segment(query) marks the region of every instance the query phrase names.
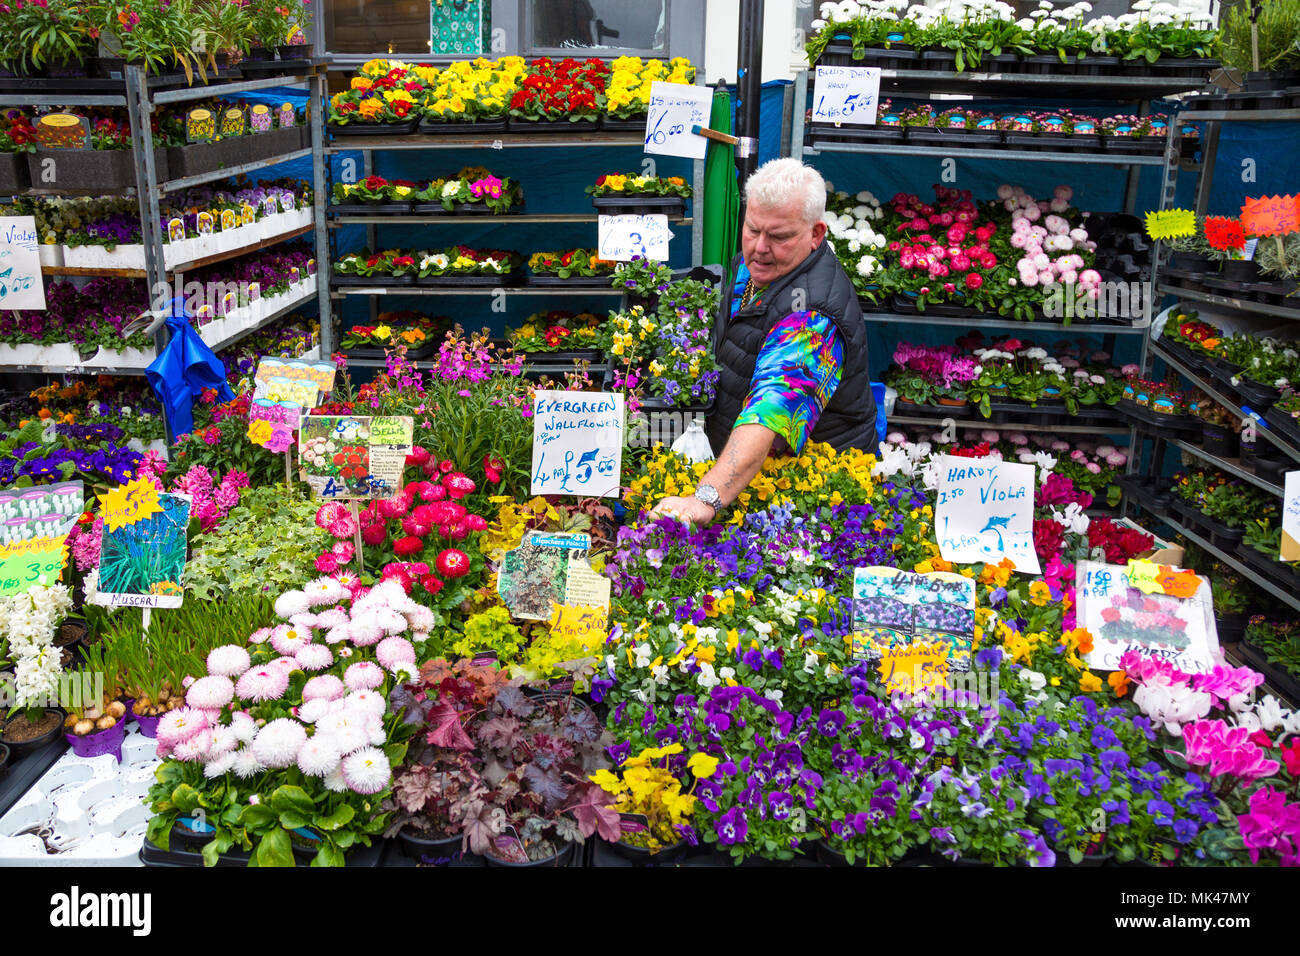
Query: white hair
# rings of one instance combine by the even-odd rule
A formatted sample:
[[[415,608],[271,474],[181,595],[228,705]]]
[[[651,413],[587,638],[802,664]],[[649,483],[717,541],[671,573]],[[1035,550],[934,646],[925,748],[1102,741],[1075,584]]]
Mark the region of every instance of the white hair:
[[[810,225],[820,221],[825,214],[826,188],[824,179],[817,170],[792,157],[771,160],[764,164],[751,175],[745,185],[745,199],[749,205],[766,209],[785,207],[795,201],[802,206],[803,220]]]

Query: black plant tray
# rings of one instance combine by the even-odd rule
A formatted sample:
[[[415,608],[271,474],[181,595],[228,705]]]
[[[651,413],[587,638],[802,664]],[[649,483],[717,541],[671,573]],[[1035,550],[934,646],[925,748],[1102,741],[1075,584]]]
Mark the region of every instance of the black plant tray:
[[[623,119],[606,116],[600,117],[600,129],[609,132],[637,132],[644,133],[647,125],[648,114]]]
[[[414,283],[414,276],[377,276],[369,277],[349,275],[332,275],[330,279],[331,286],[340,287],[394,287],[409,286]]]
[[[61,189],[125,190],[136,186],[136,180],[133,150],[57,149],[39,149],[26,155],[32,183],[42,183],[43,162],[48,158],[54,161],[55,184]],[[158,147],[154,151],[156,180],[162,183],[170,178],[168,151]]]
[[[1102,136],[1100,141],[1105,152],[1120,155],[1158,155],[1164,152],[1164,137],[1152,136],[1134,136],[1130,137],[1120,136]]]
[[[969,404],[965,406],[949,406],[929,405],[917,403],[906,403],[900,399],[895,401],[893,415],[943,418],[948,417],[957,417],[957,413],[969,413],[972,418],[978,417],[978,407]]]
[[[173,848],[165,851],[155,845],[145,837],[138,857],[146,867],[205,867],[201,850]],[[371,847],[362,846],[346,854],[346,866],[354,868],[377,868],[385,854],[385,841],[372,838]],[[250,853],[233,850],[219,856],[216,867],[247,867]],[[298,866],[307,866],[312,858],[295,851],[295,861]]]
[[[408,347],[406,358],[410,360],[422,360],[428,358],[437,353],[442,341],[435,337],[430,337],[417,348]],[[383,359],[386,355],[386,350],[380,347],[366,346],[345,349],[345,354],[350,358],[374,358]]]
[[[43,746],[17,757],[11,747],[9,762],[0,774],[0,815],[6,813],[58,759],[69,746],[61,732],[56,738]]]
[[[507,121],[507,129],[510,133],[533,134],[591,133],[599,130],[599,123],[594,120],[551,120],[533,121],[523,120],[510,116]]]
[[[13,93],[56,93],[121,94],[124,89],[124,80],[101,77],[73,77],[57,78],[0,76],[0,92]],[[152,90],[157,90],[194,85],[206,85],[196,70],[193,85],[184,72],[148,75],[146,85]],[[242,71],[237,67],[225,67],[219,75],[208,78],[214,83],[224,83],[240,77]]]
[[[168,173],[172,179],[203,174],[224,168],[237,166],[296,151],[301,148],[302,127],[295,126],[271,130],[261,133],[251,133],[211,143],[197,143],[184,146],[167,148]]]
[[[598,288],[611,288],[612,276],[577,276],[565,278],[554,275],[529,274],[526,281],[527,286],[542,287],[564,287],[585,289]]]
[[[520,284],[521,273],[517,271],[511,273],[496,275],[446,275],[417,278],[415,284],[424,287],[475,287],[512,286]]]
[[[26,190],[30,185],[29,167],[25,155],[18,153],[0,153],[0,195],[11,195]]]
[[[906,295],[899,294],[894,296],[893,301],[894,310],[902,314],[924,316],[957,317],[961,318],[978,316],[979,312],[972,307],[938,303],[928,304],[923,312],[917,307],[916,302]]]
[[[523,210],[523,201],[512,206],[504,213],[496,213],[484,203],[467,203],[459,205],[448,211],[440,202],[429,202],[417,201],[412,204],[411,210],[413,214],[425,216],[481,216],[489,218],[495,215],[517,214]]]
[[[373,216],[380,215],[392,215],[396,216],[409,214],[412,210],[414,204],[409,201],[404,202],[356,202],[334,203],[329,206],[329,211],[341,215]]]
[[[1274,408],[1270,408],[1263,413],[1263,418],[1270,428],[1272,434],[1293,447],[1300,449],[1300,423],[1287,412]]]
[[[507,128],[507,122],[504,117],[492,120],[456,121],[435,120],[429,117],[419,119],[417,129],[419,133],[431,135],[472,135],[492,133],[504,133]]]
[[[528,352],[520,350],[518,353],[528,365],[568,365],[577,362],[588,362],[592,364],[603,364],[605,360],[605,354],[600,348],[589,348],[551,351],[536,351]]]
[[[592,203],[599,213],[608,215],[621,214],[636,214],[640,215],[665,214],[671,219],[684,218],[686,199],[675,196],[605,196],[592,198]]]
[[[1238,646],[1238,652],[1245,662],[1265,676],[1266,683],[1279,691],[1293,707],[1300,704],[1300,678],[1281,666],[1269,662],[1264,652],[1252,644],[1244,642]]]
[[[332,122],[327,124],[328,131],[335,137],[372,136],[389,136],[408,135],[415,132],[420,122],[420,117],[413,117],[402,121],[393,123],[373,123],[351,122],[344,124]]]
[[[1260,384],[1242,376],[1237,385],[1233,386],[1254,412],[1260,414],[1280,400],[1281,394],[1279,390],[1271,386]]]
[[[849,142],[899,144],[903,143],[907,133],[906,128],[899,126],[837,126],[822,124],[811,125],[806,138],[815,149],[817,142]]]
[[[907,131],[907,139],[909,143],[960,148],[964,146],[997,148],[1004,143],[1004,133],[999,130],[988,131],[953,128],[946,129],[922,127],[909,127]]]
[[[1191,435],[1199,429],[1201,423],[1191,415],[1183,414],[1172,414],[1156,412],[1131,400],[1122,399],[1114,406],[1120,416],[1131,423],[1149,428]]]

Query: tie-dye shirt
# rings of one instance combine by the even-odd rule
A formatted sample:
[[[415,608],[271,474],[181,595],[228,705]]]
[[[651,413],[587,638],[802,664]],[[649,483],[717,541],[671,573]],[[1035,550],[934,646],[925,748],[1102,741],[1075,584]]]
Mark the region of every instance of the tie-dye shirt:
[[[840,382],[843,362],[843,346],[832,319],[817,311],[796,311],[779,320],[769,333],[758,356],[749,393],[734,425],[761,424],[778,433],[771,453],[776,454],[788,450],[800,453]],[[749,273],[743,262],[738,271],[731,306],[733,315],[738,311]],[[761,302],[762,289],[756,290],[755,299]]]

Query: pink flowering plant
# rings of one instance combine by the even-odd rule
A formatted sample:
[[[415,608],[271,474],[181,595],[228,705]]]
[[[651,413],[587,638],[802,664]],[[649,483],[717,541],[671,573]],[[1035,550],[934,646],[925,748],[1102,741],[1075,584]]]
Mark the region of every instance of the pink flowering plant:
[[[1300,717],[1271,696],[1256,698],[1264,677],[1248,667],[1235,667],[1219,662],[1208,672],[1187,675],[1160,659],[1146,658],[1130,650],[1120,661],[1127,678],[1137,685],[1132,702],[1175,738],[1181,738],[1181,749],[1166,748],[1165,755],[1175,768],[1189,769],[1205,777],[1218,800],[1218,820],[1204,835],[1202,844],[1210,857],[1222,862],[1274,861],[1286,867],[1300,864]]]
[[[388,815],[380,809],[392,788],[392,770],[403,762],[412,728],[388,699],[393,688],[417,676],[415,641],[423,640],[436,621],[431,611],[411,600],[395,580],[361,592],[351,592],[339,578],[322,577],[280,595],[274,603],[279,624],[252,632],[246,642],[217,646],[206,657],[206,673],[187,686],[186,706],[168,713],[158,727],[158,755],[165,760],[148,795],[153,812],[147,838],[166,850],[174,823],[201,808],[215,832],[203,852],[206,865],[215,865],[219,856],[235,847],[250,852],[252,866],[295,866],[295,849],[306,850],[313,865],[343,866],[346,851],[383,832]]]

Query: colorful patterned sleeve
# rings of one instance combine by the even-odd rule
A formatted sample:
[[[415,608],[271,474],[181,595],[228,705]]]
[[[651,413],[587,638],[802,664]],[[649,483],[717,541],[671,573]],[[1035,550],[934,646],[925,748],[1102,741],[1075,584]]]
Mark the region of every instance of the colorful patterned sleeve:
[[[815,311],[802,311],[790,314],[776,324],[768,335],[758,357],[749,393],[734,425],[761,424],[775,431],[778,437],[774,451],[781,450],[782,439],[796,454],[801,452],[840,381],[843,361],[843,346],[832,319]]]

